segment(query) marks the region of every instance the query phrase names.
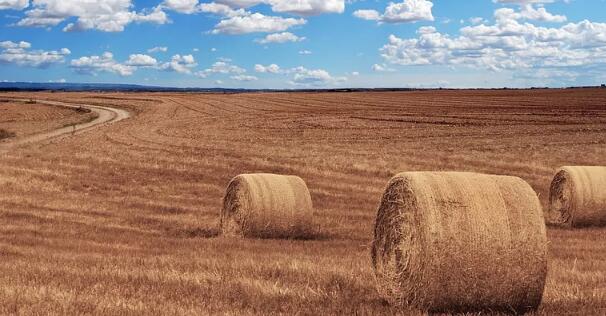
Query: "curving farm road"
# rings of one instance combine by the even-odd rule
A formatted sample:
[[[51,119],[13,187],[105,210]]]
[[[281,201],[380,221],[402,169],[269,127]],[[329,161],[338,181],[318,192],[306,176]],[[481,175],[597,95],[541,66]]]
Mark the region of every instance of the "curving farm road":
[[[54,130],[27,136],[22,138],[18,138],[8,141],[0,142],[0,153],[11,149],[17,147],[29,144],[81,133],[86,131],[123,120],[131,116],[129,112],[125,110],[103,106],[81,104],[77,105],[56,101],[40,100],[36,100],[36,103],[71,108],[85,108],[97,113],[98,117],[92,121],[72,126],[65,127]],[[26,100],[18,100],[21,101],[28,101]]]

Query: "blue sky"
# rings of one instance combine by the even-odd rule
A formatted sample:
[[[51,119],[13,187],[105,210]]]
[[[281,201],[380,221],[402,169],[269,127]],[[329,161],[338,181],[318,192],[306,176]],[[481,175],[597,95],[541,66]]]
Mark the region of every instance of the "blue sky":
[[[135,0],[0,0],[0,80],[47,82],[52,81],[120,83],[185,87],[287,88],[372,87],[504,87],[594,85],[606,82],[606,2],[602,0],[474,0],[465,1],[439,0],[350,1],[342,0],[218,0],[214,1],[182,0],[143,1]]]

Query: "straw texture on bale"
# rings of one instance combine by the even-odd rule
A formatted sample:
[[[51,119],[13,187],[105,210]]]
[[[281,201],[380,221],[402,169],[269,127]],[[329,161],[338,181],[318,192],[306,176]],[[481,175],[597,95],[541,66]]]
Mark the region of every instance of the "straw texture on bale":
[[[392,304],[413,306],[431,312],[499,310],[522,312],[536,309],[541,302],[547,271],[547,237],[542,209],[535,191],[521,178],[456,172],[410,172],[398,174],[388,184],[379,207],[375,225],[375,233],[372,248],[372,260],[379,293]]]
[[[606,167],[600,166],[567,166],[559,169],[556,174],[551,184],[550,191],[550,218],[553,223],[577,227],[582,226],[601,226],[606,225]]]
[[[305,183],[300,177],[269,174],[243,174],[232,179],[228,186],[226,194],[224,198],[221,216],[221,227],[223,235],[234,236],[270,238],[306,238],[312,234],[313,207],[310,193]]]

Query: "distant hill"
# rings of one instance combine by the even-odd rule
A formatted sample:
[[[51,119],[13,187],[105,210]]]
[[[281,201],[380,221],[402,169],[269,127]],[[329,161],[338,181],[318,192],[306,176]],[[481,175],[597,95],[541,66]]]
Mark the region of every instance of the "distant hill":
[[[115,84],[93,83],[47,83],[25,82],[0,82],[0,91],[46,91],[50,90],[55,91],[123,91],[127,92],[131,91],[152,92],[156,91],[160,92],[164,91],[197,92],[236,92],[247,91],[242,89],[205,88],[183,88],[167,87],[147,86],[131,84]]]
[[[487,88],[470,89],[436,88],[343,88],[323,89],[319,88],[295,89],[238,89],[216,88],[185,88],[167,87],[149,86],[130,84],[81,83],[47,83],[25,82],[0,82],[0,91],[59,91],[82,92],[90,91],[113,92],[197,92],[220,93],[266,92],[279,92],[283,91],[298,92],[359,92],[382,91],[406,91],[429,90],[501,90],[505,89],[518,90],[515,88]],[[599,86],[586,86],[582,87],[569,87],[565,89],[578,88],[601,88]],[[533,87],[528,89],[551,89],[547,87]],[[602,84],[601,87],[606,89],[606,85]]]

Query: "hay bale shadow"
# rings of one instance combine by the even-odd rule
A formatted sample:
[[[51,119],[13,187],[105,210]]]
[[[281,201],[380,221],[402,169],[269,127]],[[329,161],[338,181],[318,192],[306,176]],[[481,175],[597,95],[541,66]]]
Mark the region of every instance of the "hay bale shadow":
[[[198,228],[186,229],[175,231],[173,233],[175,237],[191,239],[199,238],[206,239],[218,238],[221,234],[220,228],[214,227],[208,228],[207,226],[202,228]]]

